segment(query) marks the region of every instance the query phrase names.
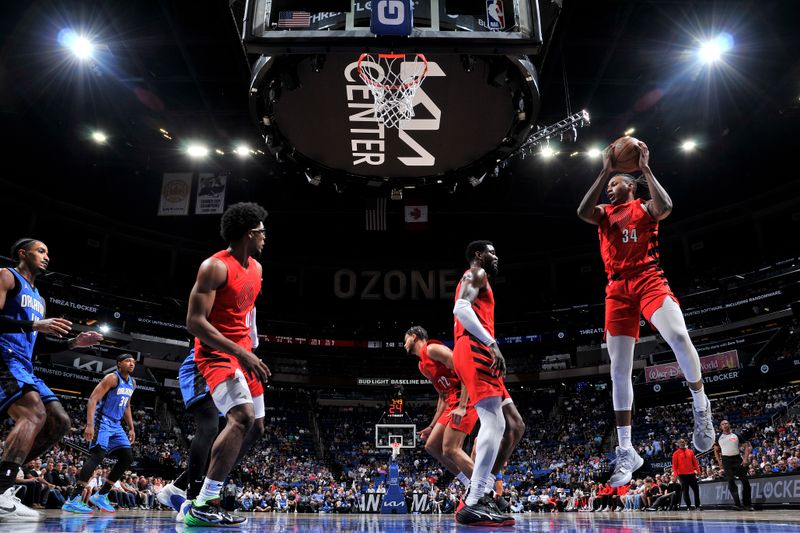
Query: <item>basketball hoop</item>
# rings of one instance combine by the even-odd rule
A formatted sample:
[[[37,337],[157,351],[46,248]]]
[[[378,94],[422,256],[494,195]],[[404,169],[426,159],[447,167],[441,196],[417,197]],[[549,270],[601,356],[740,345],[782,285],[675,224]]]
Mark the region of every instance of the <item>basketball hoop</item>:
[[[409,119],[414,116],[414,95],[424,79],[428,70],[427,60],[423,54],[378,54],[374,56],[368,53],[362,53],[358,61],[358,73],[373,95],[376,119],[387,127],[398,127],[400,121]]]
[[[396,459],[400,452],[401,446],[401,442],[392,442],[391,441],[390,446],[392,450],[392,461],[396,460]]]

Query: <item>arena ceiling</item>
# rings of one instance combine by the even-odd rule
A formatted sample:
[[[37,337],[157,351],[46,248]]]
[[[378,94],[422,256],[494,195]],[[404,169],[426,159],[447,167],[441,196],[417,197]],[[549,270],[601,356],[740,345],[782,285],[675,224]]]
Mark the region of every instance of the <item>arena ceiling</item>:
[[[460,260],[463,244],[472,238],[524,232],[527,238],[506,238],[505,248],[521,258],[533,247],[539,249],[595,244],[591,234],[573,212],[600,165],[583,154],[592,146],[603,146],[630,128],[651,146],[653,167],[677,204],[674,220],[685,220],[712,207],[738,203],[798,182],[792,155],[797,142],[800,101],[800,38],[796,28],[800,7],[796,1],[707,1],[652,0],[566,1],[541,70],[542,107],[538,122],[547,125],[583,108],[591,112],[592,126],[578,130],[578,143],[558,146],[559,155],[549,161],[537,156],[516,159],[497,178],[487,179],[475,189],[464,185],[453,194],[443,188],[407,193],[406,197],[431,206],[428,232],[396,233],[389,240],[364,232],[364,197],[375,194],[365,188],[336,191],[331,187],[312,187],[296,169],[281,166],[267,153],[242,159],[230,154],[234,144],[244,140],[254,149],[264,148],[248,111],[249,67],[231,10],[241,14],[244,2],[146,1],[47,1],[2,3],[0,21],[0,115],[7,172],[3,180],[19,187],[14,193],[23,199],[28,193],[76,207],[73,216],[150,231],[193,246],[200,255],[218,243],[215,217],[176,219],[156,216],[162,173],[195,170],[230,173],[229,201],[257,200],[271,211],[274,260],[296,262],[368,260],[380,257],[383,264],[391,263],[393,251],[422,243],[434,253]],[[97,44],[96,63],[77,63],[58,42],[59,32],[67,27],[89,32]],[[724,31],[734,37],[733,47],[720,63],[710,68],[697,63],[695,51],[700,41]],[[182,150],[190,139],[205,140],[213,151],[204,163],[191,162]],[[389,213],[398,221],[388,229],[403,231],[402,202],[388,202]],[[104,146],[93,143],[88,134],[99,127],[110,137]],[[697,149],[688,155],[679,148],[687,138],[697,141]],[[6,226],[3,240],[11,240],[20,230]]]

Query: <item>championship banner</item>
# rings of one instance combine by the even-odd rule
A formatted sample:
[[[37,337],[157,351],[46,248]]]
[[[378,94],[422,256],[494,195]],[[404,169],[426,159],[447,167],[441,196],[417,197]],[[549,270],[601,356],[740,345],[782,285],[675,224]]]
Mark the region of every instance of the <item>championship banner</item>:
[[[208,173],[200,173],[199,177],[195,213],[199,215],[208,214],[223,214],[227,176]]]
[[[160,203],[158,213],[159,216],[179,216],[188,215],[189,209],[189,200],[191,191],[192,179],[192,173],[164,173],[162,183]]]
[[[700,358],[701,368],[703,374],[717,372],[725,370],[739,368],[740,364],[737,350],[733,350],[706,356]],[[685,377],[677,361],[669,363],[649,366],[645,367],[645,373],[646,383],[675,379]]]

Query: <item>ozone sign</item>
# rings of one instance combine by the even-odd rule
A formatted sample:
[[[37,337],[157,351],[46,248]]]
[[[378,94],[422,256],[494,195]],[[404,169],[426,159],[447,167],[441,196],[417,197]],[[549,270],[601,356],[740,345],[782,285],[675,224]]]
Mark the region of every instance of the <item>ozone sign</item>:
[[[397,129],[385,127],[376,119],[372,95],[357,73],[357,54],[338,54],[323,56],[290,56],[265,59],[255,67],[257,73],[251,93],[254,113],[265,137],[284,146],[284,151],[291,159],[309,168],[317,167],[322,173],[334,171],[354,177],[403,179],[443,175],[460,170],[466,172],[480,164],[496,166],[496,160],[511,151],[513,144],[538,113],[539,101],[535,72],[530,64],[505,56],[469,56],[475,59],[466,70],[459,54],[428,56],[428,74],[414,98],[414,117],[401,123]],[[380,77],[381,64],[361,63]],[[283,86],[279,92],[265,87]],[[400,68],[414,68],[410,62]],[[294,80],[287,89],[286,79]],[[527,112],[521,113],[519,107],[523,105]]]

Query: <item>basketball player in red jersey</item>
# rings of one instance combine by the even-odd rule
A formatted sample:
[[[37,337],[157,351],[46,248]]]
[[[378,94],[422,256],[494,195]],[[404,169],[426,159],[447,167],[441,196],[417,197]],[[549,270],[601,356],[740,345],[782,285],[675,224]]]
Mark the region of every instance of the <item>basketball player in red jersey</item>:
[[[432,384],[439,394],[436,413],[431,424],[420,432],[420,437],[426,441],[425,449],[454,475],[465,487],[469,486],[473,468],[473,460],[463,450],[464,440],[473,430],[478,418],[474,409],[468,405],[468,396],[453,368],[452,351],[439,341],[430,339],[426,330],[420,326],[414,326],[405,333],[404,344],[407,353],[419,357],[419,370]]]
[[[506,426],[502,405],[505,388],[502,378],[505,373],[505,361],[494,337],[494,299],[487,273],[497,274],[498,258],[493,244],[488,241],[474,241],[468,245],[466,255],[471,267],[464,274],[456,289],[454,334],[455,342],[453,353],[454,370],[465,385],[471,401],[479,417],[481,425],[477,436],[475,461],[469,493],[465,501],[466,505],[456,513],[456,520],[461,524],[492,526],[512,525],[515,519],[500,512],[489,493],[494,484],[490,474],[498,455]]]
[[[639,334],[639,322],[641,313],[656,328],[674,352],[692,393],[694,419],[693,444],[698,451],[704,452],[712,448],[715,438],[710,403],[704,392],[699,356],[688,334],[681,310],[659,265],[658,232],[659,221],[667,217],[672,209],[672,201],[649,167],[649,148],[641,141],[637,144],[640,154],[639,164],[651,196],[647,201],[635,198],[637,182],[632,176],[614,172],[608,148],[603,154],[603,169],[578,208],[578,215],[582,220],[599,226],[601,253],[609,280],[606,290],[605,334],[611,363],[612,395],[619,441],[615,470],[608,482],[613,486],[621,486],[630,482],[633,472],[643,465],[643,461],[631,444],[631,411],[633,399],[632,370],[635,343]],[[597,205],[605,185],[610,204]]]
[[[256,203],[238,203],[229,207],[222,216],[221,235],[229,244],[227,249],[215,254],[202,263],[189,299],[187,322],[187,329],[195,338],[195,364],[206,381],[217,409],[226,416],[226,426],[214,442],[205,480],[199,494],[185,514],[185,524],[189,526],[234,526],[246,523],[246,518],[228,514],[220,510],[220,494],[223,483],[233,467],[258,414],[257,408],[263,413],[263,384],[271,374],[268,368],[252,351],[251,326],[248,319],[261,288],[262,267],[253,257],[261,253],[265,240],[264,220],[268,213]]]

